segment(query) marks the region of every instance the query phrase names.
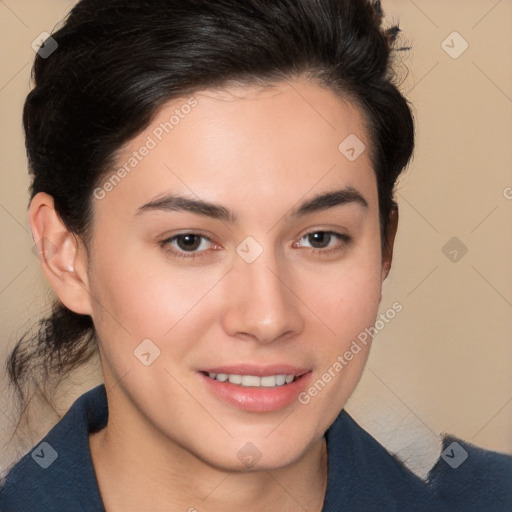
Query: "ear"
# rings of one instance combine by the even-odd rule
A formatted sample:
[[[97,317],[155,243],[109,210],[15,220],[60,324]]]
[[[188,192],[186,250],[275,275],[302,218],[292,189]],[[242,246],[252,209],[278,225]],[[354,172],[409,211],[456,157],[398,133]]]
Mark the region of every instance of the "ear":
[[[387,246],[382,252],[381,279],[381,283],[385,280],[389,273],[391,268],[393,254],[393,250],[395,238],[398,226],[399,214],[398,209],[398,205],[394,202],[392,207],[388,221],[388,225],[386,234],[387,242]]]
[[[77,313],[90,315],[92,311],[87,272],[87,255],[85,247],[79,238],[68,230],[55,210],[52,196],[41,192],[35,195],[30,204],[28,211],[28,218],[37,253],[43,272],[62,303],[69,309]]]

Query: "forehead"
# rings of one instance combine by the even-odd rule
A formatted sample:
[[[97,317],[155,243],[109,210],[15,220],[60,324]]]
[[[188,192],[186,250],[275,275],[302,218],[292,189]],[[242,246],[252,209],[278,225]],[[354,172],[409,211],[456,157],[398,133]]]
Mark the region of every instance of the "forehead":
[[[266,87],[254,86],[234,86],[200,91],[186,97],[175,99],[162,107],[147,128],[135,138],[118,154],[115,168],[105,180],[119,169],[124,169],[123,178],[110,190],[102,209],[115,198],[116,207],[124,206],[127,212],[132,211],[152,197],[169,192],[184,192],[189,195],[202,197],[243,209],[262,201],[271,204],[293,204],[310,191],[318,192],[329,187],[350,186],[365,192],[370,203],[376,195],[374,174],[367,149],[370,145],[362,114],[357,106],[329,90],[303,80],[294,80]]]

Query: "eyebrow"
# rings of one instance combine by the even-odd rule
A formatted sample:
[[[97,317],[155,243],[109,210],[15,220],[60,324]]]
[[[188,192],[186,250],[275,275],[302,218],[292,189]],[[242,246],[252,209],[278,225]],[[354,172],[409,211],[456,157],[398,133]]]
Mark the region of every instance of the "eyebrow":
[[[199,199],[193,199],[178,195],[170,194],[163,197],[155,199],[138,208],[136,215],[139,215],[149,211],[183,211],[233,223],[238,222],[237,215],[233,212],[221,205]],[[368,203],[364,197],[354,188],[349,186],[345,188],[320,194],[302,203],[287,215],[292,218],[298,218],[315,212],[322,211],[342,205],[353,204],[358,204],[364,208],[368,208]]]

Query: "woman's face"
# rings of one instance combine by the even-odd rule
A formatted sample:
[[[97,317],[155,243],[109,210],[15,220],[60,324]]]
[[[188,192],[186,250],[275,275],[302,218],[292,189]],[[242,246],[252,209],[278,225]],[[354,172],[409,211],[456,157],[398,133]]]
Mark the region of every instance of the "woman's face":
[[[322,437],[354,389],[367,359],[369,344],[348,360],[343,357],[359,334],[374,323],[386,272],[382,259],[376,179],[370,163],[368,138],[358,109],[323,88],[299,79],[266,89],[234,87],[219,91],[207,90],[173,102],[161,110],[148,128],[125,147],[112,171],[95,191],[92,242],[89,255],[88,287],[91,311],[98,337],[110,408],[118,429],[137,429],[214,465],[232,470],[282,467],[294,461]]]

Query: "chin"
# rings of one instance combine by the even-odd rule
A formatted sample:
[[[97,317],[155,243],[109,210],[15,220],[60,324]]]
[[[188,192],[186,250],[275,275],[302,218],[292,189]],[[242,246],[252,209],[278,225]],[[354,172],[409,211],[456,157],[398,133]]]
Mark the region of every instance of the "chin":
[[[322,439],[323,431],[316,435],[314,432],[303,431],[292,434],[284,428],[277,428],[273,427],[262,429],[256,434],[253,429],[252,435],[242,436],[237,436],[221,446],[216,440],[212,440],[211,444],[206,450],[202,450],[200,458],[212,466],[225,471],[246,472],[277,470],[289,466],[299,459],[317,442]]]

